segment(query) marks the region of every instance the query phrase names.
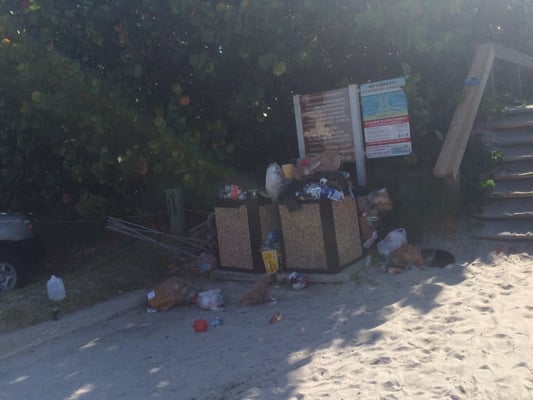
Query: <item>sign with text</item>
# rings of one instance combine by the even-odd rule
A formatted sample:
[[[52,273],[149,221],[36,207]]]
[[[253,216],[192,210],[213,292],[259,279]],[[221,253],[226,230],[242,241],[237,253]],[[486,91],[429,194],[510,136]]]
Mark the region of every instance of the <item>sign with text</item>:
[[[361,118],[359,98],[357,85],[350,85],[345,88],[303,95],[294,95],[293,100],[298,140],[298,145],[300,158],[304,158],[307,153],[319,153],[330,151],[339,153],[343,162],[355,162],[358,185],[366,186],[366,170],[363,135],[361,125]]]
[[[411,153],[412,149],[407,102],[405,94],[402,88],[405,84],[405,77],[360,85],[360,90],[364,136],[367,158],[376,158],[407,155]]]
[[[300,149],[302,158],[306,153],[319,153],[327,151],[333,151],[339,153],[343,161],[355,161],[354,148],[353,128],[349,89],[344,88],[334,90],[303,95],[294,96],[294,103],[296,112],[297,124],[301,124],[298,130]]]

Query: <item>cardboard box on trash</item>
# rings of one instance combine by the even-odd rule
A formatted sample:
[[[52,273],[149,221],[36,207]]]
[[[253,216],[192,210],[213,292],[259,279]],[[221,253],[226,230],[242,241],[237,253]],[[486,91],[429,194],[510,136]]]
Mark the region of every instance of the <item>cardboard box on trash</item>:
[[[261,250],[261,252],[266,272],[271,274],[279,271],[281,263],[281,250]]]
[[[186,304],[188,300],[189,295],[193,290],[191,285],[187,282],[177,277],[170,277],[161,282],[160,284],[151,291],[147,293],[147,299],[150,306],[158,310],[167,310],[173,306]]]

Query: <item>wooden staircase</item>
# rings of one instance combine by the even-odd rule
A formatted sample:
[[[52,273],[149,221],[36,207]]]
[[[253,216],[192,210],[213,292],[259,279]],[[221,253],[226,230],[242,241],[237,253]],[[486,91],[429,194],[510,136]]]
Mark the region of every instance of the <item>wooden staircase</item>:
[[[514,108],[507,113],[503,119],[489,123],[485,123],[473,129],[473,135],[480,135],[483,141],[494,150],[501,151],[503,157],[501,162],[493,172],[495,185],[490,202],[481,213],[475,215],[471,232],[472,237],[479,239],[514,241],[533,241],[533,106]]]

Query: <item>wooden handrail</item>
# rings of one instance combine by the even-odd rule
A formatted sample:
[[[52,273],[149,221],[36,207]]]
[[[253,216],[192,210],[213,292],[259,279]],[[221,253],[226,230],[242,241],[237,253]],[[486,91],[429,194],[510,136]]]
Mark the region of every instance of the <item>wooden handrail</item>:
[[[459,184],[459,170],[479,106],[493,66],[495,58],[529,68],[533,68],[533,58],[516,51],[494,43],[486,43],[478,46],[465,83],[464,96],[456,109],[435,166],[433,170],[434,176],[445,179],[448,184],[457,189]]]

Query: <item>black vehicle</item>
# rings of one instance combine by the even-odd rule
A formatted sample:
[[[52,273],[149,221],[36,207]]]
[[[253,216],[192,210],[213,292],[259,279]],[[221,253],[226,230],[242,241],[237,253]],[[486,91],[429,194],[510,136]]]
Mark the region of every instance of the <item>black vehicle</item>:
[[[26,275],[31,270],[42,265],[44,253],[44,246],[34,232],[31,218],[28,214],[16,212],[0,212],[0,292],[10,290],[22,286]]]

